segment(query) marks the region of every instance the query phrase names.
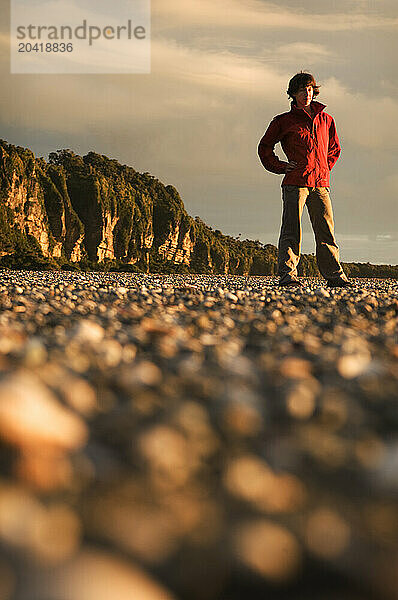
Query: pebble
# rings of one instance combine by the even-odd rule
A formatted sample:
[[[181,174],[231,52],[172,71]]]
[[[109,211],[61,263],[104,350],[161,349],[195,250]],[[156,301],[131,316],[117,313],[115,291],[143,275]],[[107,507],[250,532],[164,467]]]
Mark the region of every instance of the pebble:
[[[98,324],[87,319],[83,319],[77,323],[75,329],[71,331],[71,338],[78,342],[85,343],[90,343],[95,344],[101,342],[104,336],[104,331],[102,327]]]
[[[237,528],[234,537],[235,551],[242,562],[267,580],[278,583],[289,582],[298,572],[301,562],[301,550],[298,542],[289,530],[266,519],[257,519],[240,524]]]
[[[86,547],[65,565],[49,568],[38,567],[35,571],[27,569],[24,575],[23,596],[24,600],[38,600],[42,598],[51,598],[55,600],[109,600],[109,590],[119,600],[175,600],[175,596],[138,565],[132,564],[120,557],[115,557],[108,553],[96,550],[90,547]]]
[[[60,404],[56,397],[40,381],[37,376],[21,370],[10,374],[0,381],[0,437],[6,441],[21,448],[40,447],[42,451],[45,447],[66,450],[72,450],[83,445],[87,438],[87,427],[82,420]]]

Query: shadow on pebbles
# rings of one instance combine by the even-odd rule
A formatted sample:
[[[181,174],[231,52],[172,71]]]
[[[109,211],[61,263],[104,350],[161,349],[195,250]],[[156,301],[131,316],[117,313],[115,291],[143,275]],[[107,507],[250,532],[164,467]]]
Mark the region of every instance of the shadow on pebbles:
[[[274,277],[27,272],[1,271],[0,284],[0,600],[186,600],[233,600],[242,599],[389,600],[398,597],[398,326],[398,283],[392,280],[356,279],[354,288],[325,288],[321,279],[307,278],[303,288],[281,289]]]

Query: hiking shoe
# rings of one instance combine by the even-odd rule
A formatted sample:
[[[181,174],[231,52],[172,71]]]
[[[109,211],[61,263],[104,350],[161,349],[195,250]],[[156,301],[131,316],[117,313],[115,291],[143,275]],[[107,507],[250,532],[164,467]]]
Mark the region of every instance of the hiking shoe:
[[[337,278],[339,279],[328,280],[326,285],[329,287],[353,287],[355,284],[348,280],[341,278]]]
[[[282,286],[287,286],[291,287],[296,286],[303,286],[303,283],[297,278],[291,277],[291,278],[280,281],[279,280],[279,285]]]

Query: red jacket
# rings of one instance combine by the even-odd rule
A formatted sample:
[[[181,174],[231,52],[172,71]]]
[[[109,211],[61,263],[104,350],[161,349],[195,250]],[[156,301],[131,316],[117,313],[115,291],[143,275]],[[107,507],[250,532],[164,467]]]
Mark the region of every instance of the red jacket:
[[[313,100],[311,106],[315,114],[313,120],[304,109],[300,109],[292,102],[290,111],[276,116],[271,122],[260,142],[258,148],[258,154],[263,165],[268,171],[279,174],[286,173],[281,185],[290,185],[318,187],[329,187],[329,173],[338,159],[341,149],[335,126],[334,119],[324,111],[325,105]],[[274,146],[280,141],[283,150],[289,160],[297,162],[297,168],[287,173],[286,169],[287,163],[280,160],[274,152]]]

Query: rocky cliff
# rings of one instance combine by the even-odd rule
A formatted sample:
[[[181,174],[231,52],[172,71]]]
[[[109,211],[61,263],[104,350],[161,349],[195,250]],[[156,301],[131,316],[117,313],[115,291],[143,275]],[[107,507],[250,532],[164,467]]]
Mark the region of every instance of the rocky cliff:
[[[132,168],[92,152],[81,158],[68,149],[51,153],[48,161],[36,157],[30,150],[0,141],[0,253],[2,266],[22,267],[39,265],[56,268],[104,266],[144,271],[157,270],[191,271],[213,273],[250,274],[272,273],[275,267],[276,247],[269,245],[264,247],[260,242],[240,241],[211,228],[200,219],[189,216],[176,189],[170,185],[165,186],[149,173],[139,173]]]

